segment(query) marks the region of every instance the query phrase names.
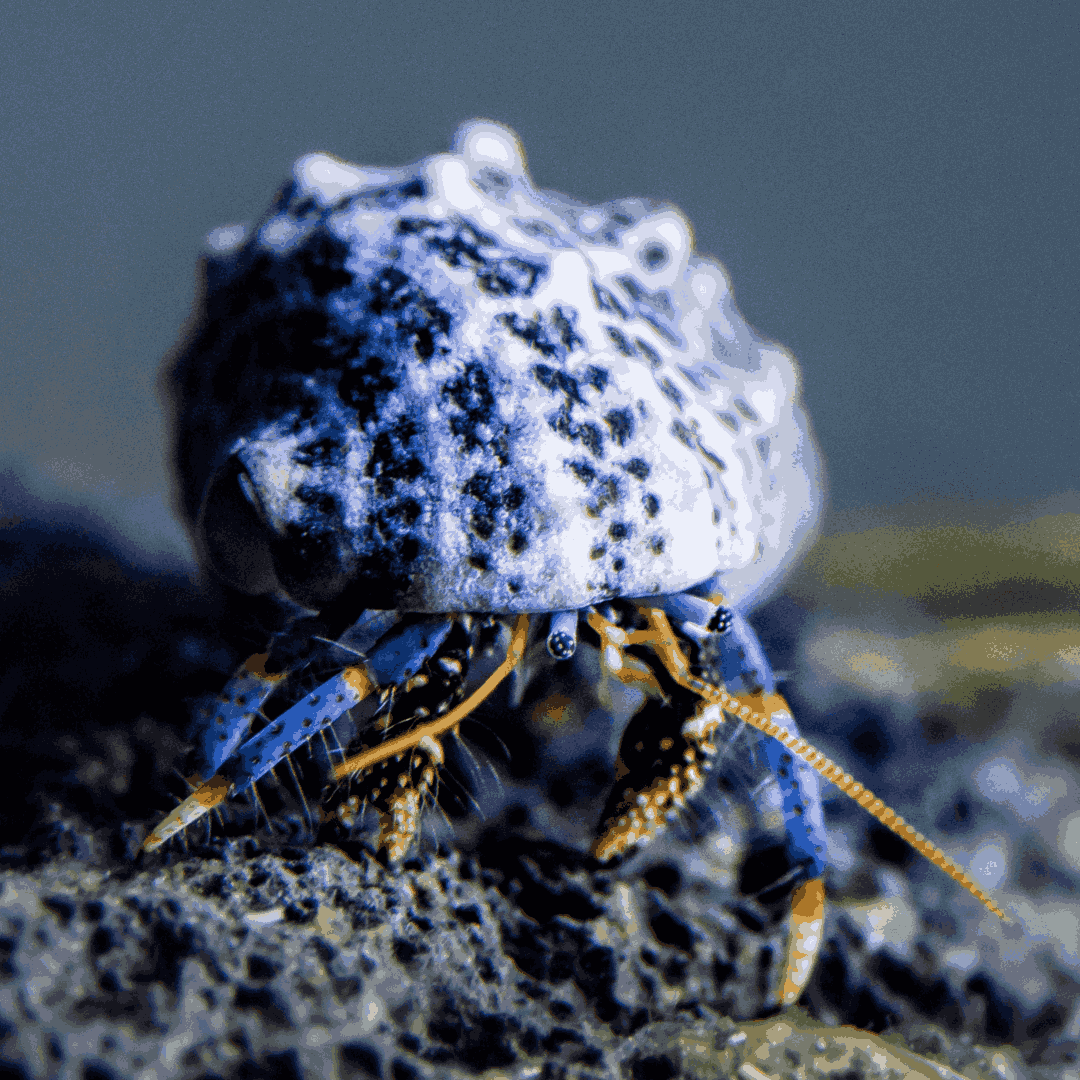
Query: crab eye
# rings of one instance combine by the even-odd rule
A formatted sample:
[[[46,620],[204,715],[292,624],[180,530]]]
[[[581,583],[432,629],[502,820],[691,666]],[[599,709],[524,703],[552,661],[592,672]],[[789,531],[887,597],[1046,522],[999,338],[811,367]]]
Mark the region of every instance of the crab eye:
[[[239,591],[253,595],[259,595],[277,590],[278,586],[270,546],[271,535],[263,508],[250,474],[237,458],[233,457],[213,476],[207,486],[197,524],[198,541],[218,575]]]

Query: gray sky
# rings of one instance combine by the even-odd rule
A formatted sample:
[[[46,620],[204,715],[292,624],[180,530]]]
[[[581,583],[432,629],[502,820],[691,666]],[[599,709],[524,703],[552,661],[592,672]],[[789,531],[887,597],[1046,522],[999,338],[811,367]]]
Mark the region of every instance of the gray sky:
[[[151,550],[175,550],[156,374],[191,308],[197,256],[209,228],[259,216],[296,156],[321,149],[364,164],[398,165],[445,149],[458,123],[478,115],[508,123],[522,136],[535,182],[590,201],[637,194],[675,202],[695,225],[698,247],[728,266],[738,306],[759,332],[791,348],[803,368],[805,400],[827,460],[833,506],[842,511],[938,496],[1025,502],[1080,487],[1077,477],[1077,262],[1078,14],[1069,4],[771,2],[420,2],[226,3],[8,5],[0,50],[0,138],[7,194],[0,260],[0,467],[51,498],[87,502]]]

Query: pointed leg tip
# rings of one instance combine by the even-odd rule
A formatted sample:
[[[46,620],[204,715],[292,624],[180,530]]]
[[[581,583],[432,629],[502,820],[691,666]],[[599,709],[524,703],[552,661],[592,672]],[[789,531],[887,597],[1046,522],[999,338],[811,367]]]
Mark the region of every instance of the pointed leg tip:
[[[792,895],[789,921],[790,933],[786,958],[784,986],[780,996],[784,1008],[794,1004],[808,983],[823,941],[825,906],[824,881],[820,878],[812,878],[798,887]]]

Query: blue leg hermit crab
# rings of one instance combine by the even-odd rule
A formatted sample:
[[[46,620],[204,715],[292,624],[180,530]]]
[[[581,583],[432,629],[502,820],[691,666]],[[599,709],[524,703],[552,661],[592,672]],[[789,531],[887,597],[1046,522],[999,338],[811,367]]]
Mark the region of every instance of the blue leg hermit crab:
[[[819,460],[797,398],[796,368],[787,354],[757,338],[735,308],[723,268],[694,252],[690,227],[676,210],[632,199],[591,207],[532,187],[518,139],[502,126],[476,121],[458,131],[454,151],[398,171],[362,169],[321,154],[302,158],[265,219],[250,234],[220,229],[210,258],[202,319],[174,369],[185,507],[203,557],[224,579],[248,594],[278,594],[296,607],[296,620],[244,666],[196,720],[198,767],[191,794],[147,837],[145,848],[157,848],[320,737],[340,798],[333,812],[347,825],[369,805],[380,817],[379,845],[392,863],[406,856],[443,760],[442,740],[544,642],[551,665],[569,661],[580,638],[599,651],[602,675],[636,689],[651,720],[649,741],[623,739],[611,814],[600,828],[593,854],[606,861],[653,837],[701,786],[723,723],[753,726],[781,793],[785,827],[803,879],[793,896],[783,1002],[796,1000],[822,940],[826,846],[818,784],[824,775],[1002,915],[952,861],[802,738],[743,611],[769,592],[795,558],[819,515]],[[478,686],[470,662],[495,649],[502,660]],[[284,694],[288,707],[269,714],[265,703]],[[347,747],[329,750],[345,724]]]

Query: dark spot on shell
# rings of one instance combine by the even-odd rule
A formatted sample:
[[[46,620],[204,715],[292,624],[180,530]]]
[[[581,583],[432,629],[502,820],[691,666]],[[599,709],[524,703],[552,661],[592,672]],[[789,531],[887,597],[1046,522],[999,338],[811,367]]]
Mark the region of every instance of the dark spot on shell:
[[[486,509],[481,508],[473,511],[470,518],[470,526],[473,532],[480,538],[486,540],[490,539],[495,529],[495,521],[493,515]]]
[[[671,426],[671,432],[677,439],[690,449],[697,449],[696,439],[693,433],[689,427],[678,419],[673,419]]]
[[[742,398],[737,398],[732,402],[737,411],[747,420],[755,423],[760,422],[760,418],[756,412]]]
[[[496,322],[505,328],[514,336],[525,342],[545,357],[552,357],[559,353],[559,345],[549,339],[539,313],[530,320],[521,320],[516,313],[501,313],[496,318]]]
[[[533,237],[542,236],[547,240],[550,246],[557,247],[565,246],[557,231],[547,223],[537,219],[513,218],[514,225],[525,234]]]
[[[473,554],[468,556],[467,561],[472,568],[482,571],[487,571],[489,566],[487,557],[482,554]]]
[[[334,436],[327,436],[318,440],[307,443],[297,448],[293,455],[293,461],[300,465],[321,467],[338,465],[341,461],[343,448],[340,439]]]
[[[504,491],[502,495],[502,504],[505,509],[510,510],[519,509],[523,504],[525,500],[525,490],[520,486],[514,485]]]
[[[638,262],[649,272],[656,272],[663,268],[671,258],[665,245],[656,241],[650,241],[643,245],[637,253]]]
[[[560,341],[568,351],[572,351],[576,348],[585,344],[584,339],[578,335],[573,325],[578,313],[572,308],[564,309],[557,306],[552,309],[551,321],[559,335]]]
[[[658,381],[658,386],[661,391],[680,411],[686,398],[671,381],[667,376],[663,376]]]
[[[414,177],[400,184],[368,188],[344,197],[333,204],[334,211],[345,210],[357,205],[377,206],[389,209],[397,209],[405,203],[418,199],[423,199],[426,194],[426,185],[420,177]]]
[[[647,517],[652,518],[656,516],[660,509],[660,500],[655,494],[650,492],[645,494],[642,498],[642,504]]]
[[[584,374],[587,382],[599,393],[603,393],[607,386],[609,381],[609,373],[606,369],[593,365],[589,365],[585,370]]]
[[[649,545],[651,551],[654,555],[658,555],[662,554],[665,548],[665,539],[661,536],[657,535],[650,538]]]
[[[619,502],[621,498],[621,494],[614,478],[609,476],[601,479],[596,487],[592,501],[585,506],[586,513],[591,517],[597,517],[604,509]]]
[[[578,430],[578,435],[581,441],[596,458],[603,458],[603,437],[600,428],[592,423],[584,423]]]
[[[437,336],[445,337],[450,330],[451,316],[416,283],[396,267],[386,267],[374,276],[370,284],[371,295],[368,302],[368,311],[377,316],[393,316],[395,335],[403,342],[411,342],[418,357],[426,361],[434,354]]]
[[[627,441],[632,439],[635,431],[635,424],[631,410],[628,407],[611,411],[605,415],[604,420],[610,430],[612,441],[621,447],[625,445]]]
[[[613,522],[608,529],[608,533],[611,538],[615,540],[623,540],[629,535],[630,530],[626,523],[620,522]]]
[[[606,546],[600,544],[596,544],[590,549],[589,556],[591,560],[600,560],[606,553]]]
[[[374,439],[370,456],[365,468],[365,475],[374,478],[376,493],[381,497],[391,494],[397,481],[413,482],[423,474],[424,468],[420,460],[406,451],[405,447],[416,434],[415,423],[403,416],[390,426],[380,431]]]
[[[643,481],[649,477],[651,473],[651,467],[647,462],[640,458],[633,458],[624,463],[621,463],[621,467],[630,475],[638,480]]]
[[[494,296],[504,297],[529,296],[535,290],[536,282],[543,272],[544,268],[516,257],[511,257],[497,262],[477,273],[477,282],[482,291]]]
[[[485,445],[504,467],[509,461],[509,451],[506,435],[507,428],[499,416],[488,373],[483,364],[476,361],[466,363],[461,374],[447,381],[442,388],[442,397],[452,402],[461,413],[449,416],[451,432],[462,439],[466,452]]]
[[[567,461],[566,465],[572,472],[577,480],[589,485],[596,477],[596,472],[587,462],[581,461]]]
[[[658,352],[651,346],[639,338],[635,338],[634,343],[641,354],[649,361],[652,368],[659,368],[662,364],[662,359]]]
[[[495,198],[503,199],[512,186],[512,182],[507,174],[497,168],[485,167],[474,176],[473,183],[487,194],[493,194]]]
[[[397,381],[387,373],[385,360],[376,355],[369,355],[361,367],[350,367],[343,372],[338,387],[338,396],[343,403],[356,411],[359,422],[363,425],[378,409],[378,405],[382,398],[397,387]]]
[[[553,393],[563,393],[568,403],[585,404],[581,396],[577,380],[572,376],[543,364],[536,364],[533,369],[534,376],[541,386]]]
[[[596,304],[599,309],[616,313],[622,319],[627,319],[627,312],[610,290],[593,280],[592,287]]]
[[[609,325],[605,325],[604,329],[618,352],[622,355],[628,357],[634,355],[634,350],[624,334],[614,326]]]
[[[539,364],[533,367],[534,376],[541,385],[553,393],[563,393],[564,401],[559,410],[547,417],[550,428],[561,436],[571,442],[581,441],[595,457],[603,459],[603,440],[601,431],[598,426],[590,422],[577,425],[573,418],[574,405],[586,405],[580,394],[579,382],[574,377],[545,365]],[[602,369],[589,368],[590,371]]]
[[[467,221],[461,220],[439,222],[421,218],[399,220],[397,228],[400,234],[413,234],[422,237],[428,249],[438,253],[449,266],[470,268],[476,272],[477,283],[481,290],[491,295],[511,297],[531,294],[545,268],[516,256],[503,257],[498,252],[498,243],[495,238],[480,231]],[[482,248],[495,249],[490,253],[483,253]]]
[[[491,504],[491,476],[483,473],[476,473],[467,480],[462,489],[462,493],[473,497],[487,504]]]
[[[517,594],[521,591],[521,586],[519,582],[515,580],[511,580],[507,582],[507,588],[510,593]]]
[[[524,533],[519,530],[515,530],[511,535],[507,544],[508,548],[512,554],[518,555],[525,551],[528,546],[528,541]]]
[[[612,569],[617,573],[622,571],[625,565],[623,558],[615,558],[612,562]]]
[[[564,403],[556,412],[547,417],[550,428],[569,442],[581,441],[596,458],[603,459],[603,443],[601,431],[595,424],[589,423],[578,425],[574,423],[570,404]]]
[[[391,508],[389,512],[400,519],[405,526],[410,526],[420,517],[422,510],[420,503],[415,500],[410,498],[405,500]]]
[[[699,453],[719,472],[726,471],[726,464],[706,447],[699,442],[696,447]]]
[[[328,516],[338,512],[338,505],[334,495],[308,485],[301,485],[296,491],[296,499],[312,509],[317,516]]]

